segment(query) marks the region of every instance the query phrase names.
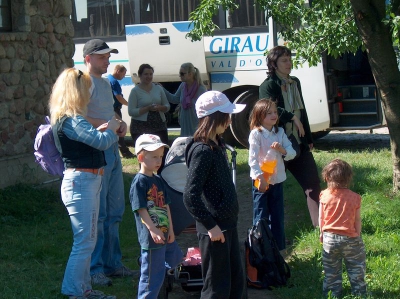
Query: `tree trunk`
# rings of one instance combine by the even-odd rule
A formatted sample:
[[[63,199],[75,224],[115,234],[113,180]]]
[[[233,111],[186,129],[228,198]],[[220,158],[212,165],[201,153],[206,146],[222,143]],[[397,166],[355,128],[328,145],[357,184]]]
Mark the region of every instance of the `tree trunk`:
[[[385,5],[385,0],[350,0],[352,5],[357,27],[363,40],[367,52],[370,65],[377,87],[380,92],[384,111],[390,136],[390,140],[393,165],[393,188],[395,192],[400,191],[400,99],[400,73],[398,68],[396,56],[394,51],[390,28],[381,21],[386,18]]]

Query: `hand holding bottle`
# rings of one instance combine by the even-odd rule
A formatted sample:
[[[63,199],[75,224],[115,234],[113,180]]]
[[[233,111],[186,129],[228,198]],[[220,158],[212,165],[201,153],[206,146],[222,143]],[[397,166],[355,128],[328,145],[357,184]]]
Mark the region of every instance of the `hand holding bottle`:
[[[287,153],[284,147],[278,142],[273,142],[271,146],[271,149],[273,149],[279,152],[283,155],[286,155]]]
[[[268,185],[270,181],[270,179],[275,172],[277,163],[278,156],[279,154],[276,149],[272,148],[272,146],[271,146],[262,162],[260,163],[260,167],[263,172],[263,174],[262,178],[256,179],[254,183],[254,186],[260,191],[264,192],[268,189]],[[279,145],[281,144],[277,143],[273,146],[276,147],[281,146]],[[265,188],[265,184],[267,185]],[[265,181],[266,183],[262,182]]]

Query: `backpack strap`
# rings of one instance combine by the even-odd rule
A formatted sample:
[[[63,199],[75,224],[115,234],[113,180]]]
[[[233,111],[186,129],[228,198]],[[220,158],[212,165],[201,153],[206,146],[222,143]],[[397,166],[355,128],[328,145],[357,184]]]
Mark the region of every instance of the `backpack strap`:
[[[67,118],[67,117],[65,114],[60,120],[56,122],[56,125],[52,126],[53,136],[55,145],[57,149],[61,154],[62,152],[62,150],[60,142],[58,135],[58,133],[62,131],[62,127],[63,123]]]

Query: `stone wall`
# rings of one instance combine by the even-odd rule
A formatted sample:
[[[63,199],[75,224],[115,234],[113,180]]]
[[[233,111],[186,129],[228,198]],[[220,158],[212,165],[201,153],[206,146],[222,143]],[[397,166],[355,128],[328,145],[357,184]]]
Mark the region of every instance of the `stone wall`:
[[[33,141],[39,125],[44,122],[44,117],[47,113],[47,105],[52,86],[58,75],[64,68],[73,66],[74,43],[72,39],[74,32],[72,24],[69,17],[72,11],[72,0],[12,0],[12,12],[13,28],[12,32],[0,33],[0,178],[0,188],[22,181],[36,183],[42,181],[45,174],[36,164],[33,157]]]

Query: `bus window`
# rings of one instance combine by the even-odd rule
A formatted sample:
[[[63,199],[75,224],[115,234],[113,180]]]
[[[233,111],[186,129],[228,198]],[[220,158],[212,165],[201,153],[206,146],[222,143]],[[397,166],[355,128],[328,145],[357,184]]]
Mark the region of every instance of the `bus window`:
[[[171,22],[180,21],[187,21],[191,12],[201,3],[201,0],[188,0],[184,1],[178,0],[167,1],[151,0],[140,0],[140,14],[141,18],[140,22],[141,24],[150,23]]]
[[[258,26],[267,25],[268,23],[266,19],[266,12],[257,5],[256,5],[254,0],[239,0],[235,3],[239,4],[239,8],[231,12],[227,12],[227,28],[243,27],[254,26]]]
[[[87,0],[75,0],[72,2],[73,8],[71,18],[75,32],[75,38],[91,38],[98,37],[100,38],[114,36],[125,36],[125,24],[135,24],[134,15],[136,0],[123,0],[109,1]]]

